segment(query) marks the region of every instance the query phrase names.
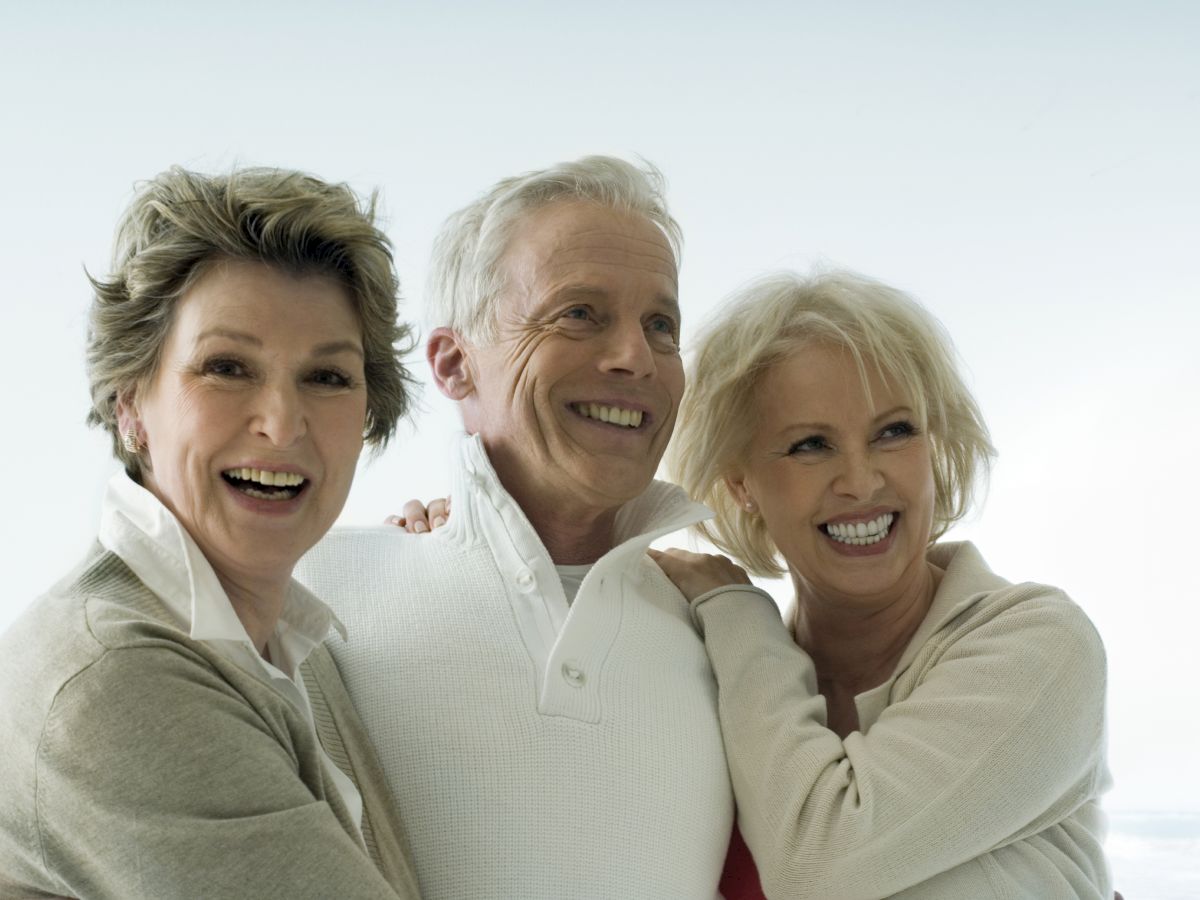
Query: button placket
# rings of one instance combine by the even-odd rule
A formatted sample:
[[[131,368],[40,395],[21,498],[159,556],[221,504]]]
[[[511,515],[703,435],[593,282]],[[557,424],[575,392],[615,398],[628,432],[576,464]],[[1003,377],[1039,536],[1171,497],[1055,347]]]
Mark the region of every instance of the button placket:
[[[565,682],[572,687],[577,688],[582,688],[586,683],[586,674],[578,664],[570,660],[564,662],[561,667],[562,676]]]

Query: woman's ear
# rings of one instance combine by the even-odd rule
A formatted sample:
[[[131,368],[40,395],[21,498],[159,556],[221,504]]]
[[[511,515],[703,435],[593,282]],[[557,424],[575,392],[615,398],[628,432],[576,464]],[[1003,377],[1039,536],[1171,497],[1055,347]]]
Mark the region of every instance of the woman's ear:
[[[474,392],[474,383],[467,352],[467,345],[459,335],[449,328],[439,327],[431,333],[426,346],[426,354],[435,382],[442,393],[450,399],[461,401]]]
[[[116,402],[116,409],[118,430],[122,440],[128,450],[133,453],[147,446],[145,431],[141,421],[136,402],[136,389],[131,389],[118,395]]]
[[[747,512],[752,514],[757,513],[758,507],[751,491],[746,482],[744,473],[735,470],[726,474],[723,479],[725,485],[737,505]]]

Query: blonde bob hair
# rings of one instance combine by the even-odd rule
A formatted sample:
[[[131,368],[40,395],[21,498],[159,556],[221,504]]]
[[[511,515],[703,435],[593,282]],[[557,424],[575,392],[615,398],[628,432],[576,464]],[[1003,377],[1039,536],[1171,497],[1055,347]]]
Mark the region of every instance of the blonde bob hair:
[[[259,262],[298,276],[319,275],[334,278],[348,290],[362,330],[367,397],[366,442],[378,448],[384,446],[409,408],[413,379],[400,360],[411,348],[411,329],[397,321],[398,286],[389,239],[375,224],[375,195],[363,203],[346,184],[330,184],[296,171],[268,168],[247,168],[210,176],[175,167],[140,185],[117,226],[111,275],[106,279],[89,277],[94,289],[87,340],[87,366],[92,402],[87,424],[104,428],[111,434],[113,451],[133,479],[140,480],[142,460],[121,445],[116,404],[154,376],[178,300],[212,267],[226,259]]]
[[[638,166],[616,157],[594,155],[501,180],[482,196],[446,219],[434,245],[427,287],[427,323],[434,327],[447,327],[474,343],[487,343],[495,339],[495,303],[504,286],[501,263],[515,229],[526,216],[555,202],[582,201],[645,217],[660,228],[669,243],[678,269],[682,246],[681,230],[666,208],[664,176],[648,162]]]
[[[866,388],[869,366],[910,396],[915,414],[930,439],[935,492],[931,544],[969,511],[975,491],[985,482],[995,452],[979,409],[959,373],[952,344],[942,325],[926,310],[901,291],[848,271],[831,271],[806,277],[790,272],[769,275],[735,294],[701,334],[668,458],[672,476],[688,493],[715,510],[715,519],[696,526],[702,535],[757,575],[777,576],[786,572],[761,517],[742,508],[727,489],[723,478],[746,455],[755,425],[755,394],[764,373],[774,364],[816,342],[844,347],[852,355]]]

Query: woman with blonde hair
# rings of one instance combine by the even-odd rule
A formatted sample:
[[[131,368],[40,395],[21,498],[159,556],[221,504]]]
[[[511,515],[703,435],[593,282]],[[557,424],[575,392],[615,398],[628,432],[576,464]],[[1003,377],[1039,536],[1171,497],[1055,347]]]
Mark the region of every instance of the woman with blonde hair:
[[[374,223],[373,210],[346,187],[284,170],[250,169],[212,177],[175,168],[141,186],[119,225],[112,276],[95,280],[88,341],[91,423],[106,429],[123,469],[107,485],[97,542],[79,566],[30,607],[0,639],[0,896],[393,898],[418,896],[406,844],[377,760],[322,641],[339,624],[329,608],[290,578],[294,564],[330,527],[344,504],[364,441],[382,447],[408,408],[410,379],[401,362],[409,331],[396,323],[397,287],[389,241]]]
[[[726,558],[666,550],[655,558],[690,601],[718,682],[719,710],[741,829],[768,898],[1111,898],[1099,797],[1109,782],[1105,761],[1105,657],[1100,639],[1083,611],[1055,587],[1008,581],[992,573],[972,543],[939,540],[967,511],[994,452],[979,410],[958,373],[949,339],[933,317],[899,291],[857,275],[835,272],[807,278],[785,273],[761,280],[733,299],[701,337],[669,459],[676,481],[717,512],[700,532],[758,576],[790,575],[795,592],[795,610],[783,622],[773,601]],[[762,895],[745,880],[724,885],[729,897]]]

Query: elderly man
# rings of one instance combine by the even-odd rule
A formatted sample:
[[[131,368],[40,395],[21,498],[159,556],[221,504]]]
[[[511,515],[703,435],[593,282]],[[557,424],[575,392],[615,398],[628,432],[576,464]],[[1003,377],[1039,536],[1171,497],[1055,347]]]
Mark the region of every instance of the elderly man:
[[[483,197],[449,219],[434,251],[431,300],[437,322],[426,351],[438,388],[459,405],[467,433],[457,448],[451,522],[431,535],[417,537],[392,528],[345,530],[328,537],[307,559],[300,576],[333,605],[357,639],[331,647],[405,818],[422,892],[426,898],[712,898],[732,825],[733,807],[717,721],[713,677],[681,595],[644,553],[653,539],[702,519],[709,511],[652,477],[670,436],[685,382],[678,350],[678,227],[667,211],[658,174],[612,158],[591,157],[500,182]]]

